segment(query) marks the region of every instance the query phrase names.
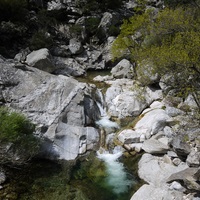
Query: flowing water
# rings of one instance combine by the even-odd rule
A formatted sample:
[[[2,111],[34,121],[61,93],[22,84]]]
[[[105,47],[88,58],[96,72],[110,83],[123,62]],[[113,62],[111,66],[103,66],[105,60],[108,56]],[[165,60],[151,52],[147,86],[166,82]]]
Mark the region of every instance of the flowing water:
[[[22,169],[13,169],[7,171],[10,173],[11,179],[7,181],[2,190],[0,190],[0,199],[15,200],[129,200],[141,182],[137,176],[137,157],[133,157],[127,158],[123,156],[123,148],[113,146],[113,140],[116,134],[115,131],[121,127],[115,121],[111,121],[107,114],[103,96],[100,90],[97,90],[98,99],[97,104],[101,113],[101,119],[96,122],[97,126],[101,129],[104,134],[104,144],[100,150],[96,152],[92,152],[79,159],[75,162],[64,162],[56,163],[45,160],[34,160],[31,164],[26,166]]]

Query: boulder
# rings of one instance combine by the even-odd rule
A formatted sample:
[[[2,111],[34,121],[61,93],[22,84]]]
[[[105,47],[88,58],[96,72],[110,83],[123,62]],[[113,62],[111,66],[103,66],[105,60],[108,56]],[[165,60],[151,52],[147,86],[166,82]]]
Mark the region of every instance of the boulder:
[[[172,173],[170,177],[168,177],[167,182],[170,183],[174,181],[178,181],[179,182],[184,183],[184,187],[188,189],[189,190],[191,190],[199,192],[200,190],[200,186],[199,182],[200,178],[199,173],[200,175],[200,169],[198,168],[187,168],[180,171]]]
[[[133,65],[130,63],[131,62],[125,59],[124,59],[120,61],[116,66],[112,68],[111,73],[112,74],[114,78],[119,78],[117,79],[124,78],[131,78],[129,79],[133,78],[134,74],[134,72]]]
[[[34,67],[39,69],[50,73],[54,71],[55,69],[55,68],[51,60],[51,56],[48,49],[44,48],[42,49],[38,49],[40,50],[33,51],[29,54],[27,55],[25,63],[26,62],[29,66]]]
[[[130,129],[127,129],[123,130],[123,131],[119,133],[118,138],[118,140],[124,144],[128,144],[141,142],[140,141],[141,134],[136,132],[136,131]]]
[[[54,57],[55,69],[53,73],[57,75],[73,76],[76,77],[81,76],[85,74],[86,74],[86,72],[83,65],[80,65],[76,60],[72,58],[68,58]]]
[[[145,113],[140,116],[141,119],[137,122],[134,128],[137,132],[138,131],[146,136],[146,138],[150,138],[153,134],[154,135],[160,131],[166,126],[166,122],[169,117],[163,109],[154,109]]]
[[[123,118],[129,116],[138,116],[142,111],[146,107],[152,103],[154,101],[161,98],[161,90],[152,90],[151,88],[147,87],[142,87],[138,85],[138,83],[133,81],[129,79],[119,79],[111,81],[106,81],[106,83],[111,85],[107,90],[105,96],[105,101],[107,102],[108,106],[108,111],[111,115],[116,117]]]
[[[183,134],[179,134],[179,135],[174,136],[172,140],[171,144],[174,150],[177,154],[179,156],[184,159],[186,159],[188,155],[189,155],[191,151],[191,147],[190,146],[187,142],[189,140],[188,136]]]
[[[171,175],[175,173],[183,170],[188,168],[189,167],[185,164],[179,165],[180,166],[175,166],[170,162],[169,162],[167,158],[163,157],[154,156],[146,153],[147,154],[144,154],[138,164],[138,171],[139,177],[145,181],[146,182],[157,187],[161,187],[161,186],[165,185]]]
[[[81,43],[81,42],[74,38],[72,39],[70,39],[69,44],[69,49],[72,54],[79,54],[83,51],[83,47]]]
[[[0,79],[3,86],[2,93],[5,105],[11,107],[16,110],[21,111],[34,123],[37,125],[38,134],[44,136],[44,144],[41,153],[44,157],[54,159],[60,158],[67,159],[73,159],[84,152],[89,149],[91,150],[99,141],[96,129],[87,127],[93,123],[98,119],[99,119],[100,115],[99,109],[95,102],[96,100],[92,97],[95,93],[96,90],[94,86],[91,87],[84,83],[80,83],[76,80],[72,78],[60,75],[58,76],[52,75],[38,69],[25,66],[21,66],[20,68],[13,63],[0,62]],[[62,148],[65,140],[59,138],[67,138],[67,144],[70,145],[64,148],[70,149],[71,154],[67,154],[67,156],[63,156],[63,151],[55,149],[57,142]],[[76,127],[77,131],[73,131],[73,127]],[[62,133],[59,137],[58,133]]]
[[[106,81],[107,84],[111,84],[111,87],[108,88],[105,95],[105,100],[107,103],[108,107],[108,111],[110,115],[122,118],[129,116],[136,116],[141,113],[141,112],[147,105],[147,104],[143,95],[143,88],[139,88],[136,86],[134,86],[134,82],[132,80],[126,79],[118,79],[114,81]]]
[[[113,42],[114,42],[115,38],[116,37],[111,36],[107,38],[107,41],[104,46],[102,52],[102,57],[104,61],[105,59],[105,63],[111,63],[113,58],[111,51]]]
[[[192,167],[199,167],[200,165],[200,152],[198,151],[196,150],[198,149],[193,148],[190,153],[187,157],[186,161],[189,166]]]
[[[6,176],[4,172],[3,172],[1,168],[0,169],[0,185],[4,183],[6,180]]]
[[[59,155],[59,159],[72,160],[74,160],[79,155],[83,154],[87,152],[87,150],[95,150],[95,149],[98,145],[99,138],[99,134],[97,130],[95,128],[91,127],[84,127],[69,125],[64,123],[60,123],[56,128],[56,132],[54,144],[54,149],[56,154]]]
[[[174,199],[179,200],[183,200],[183,193],[175,190],[169,190],[166,186],[164,187],[157,187],[152,185],[144,184],[143,186],[139,188],[135,194],[131,197],[131,200],[170,200]]]
[[[148,140],[145,140],[142,146],[142,149],[146,152],[152,154],[164,154],[168,151],[169,147],[165,144],[155,139],[152,138]]]
[[[159,77],[157,73],[156,74],[154,69],[153,71],[154,66],[153,68],[153,63],[150,63],[152,62],[146,60],[139,64],[139,66],[136,71],[138,80],[142,85],[150,85],[155,83],[159,81]]]

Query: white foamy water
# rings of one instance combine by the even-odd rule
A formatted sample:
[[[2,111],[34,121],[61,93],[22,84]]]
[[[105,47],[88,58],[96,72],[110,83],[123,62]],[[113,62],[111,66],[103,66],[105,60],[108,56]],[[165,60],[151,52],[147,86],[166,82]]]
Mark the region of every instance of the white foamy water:
[[[98,150],[97,155],[97,157],[105,162],[107,174],[108,174],[106,180],[109,186],[111,186],[114,193],[117,194],[123,193],[126,192],[132,183],[132,181],[128,180],[126,172],[124,167],[123,164],[118,161],[118,159],[122,154],[121,150],[116,152],[112,154],[108,153],[110,152],[105,151],[102,153],[101,154]]]
[[[100,119],[101,120],[96,121],[96,124],[101,127],[108,128],[114,128],[118,129],[119,127],[119,125],[115,122],[111,121],[108,116],[105,116]]]
[[[115,122],[111,121],[108,115],[107,114],[106,109],[104,105],[105,102],[104,101],[103,95],[101,91],[99,90],[97,90],[97,94],[99,97],[100,101],[98,101],[96,102],[99,109],[101,115],[101,119],[97,121],[96,122],[97,125],[104,128],[114,128],[118,129],[119,127],[119,125]]]

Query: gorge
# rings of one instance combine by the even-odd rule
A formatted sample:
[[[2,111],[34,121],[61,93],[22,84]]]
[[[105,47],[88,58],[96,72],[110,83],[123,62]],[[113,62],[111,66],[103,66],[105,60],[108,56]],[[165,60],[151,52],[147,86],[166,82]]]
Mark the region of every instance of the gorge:
[[[199,1],[195,0],[191,2],[184,1],[150,0],[105,1],[81,0],[77,1],[67,0],[15,1],[11,6],[7,0],[0,2],[0,55],[0,108],[8,108],[9,112],[22,113],[36,128],[32,135],[39,139],[37,152],[28,155],[27,149],[20,149],[18,143],[14,144],[13,140],[4,140],[4,130],[0,128],[0,199],[15,200],[55,199],[60,200],[162,200],[196,200],[200,199],[200,147],[199,104],[200,94],[199,65],[200,28],[199,15]],[[32,145],[32,141],[26,133],[23,140],[26,148]],[[16,14],[16,9],[9,10],[12,6],[17,7],[21,13]],[[5,113],[0,111],[0,118]],[[8,15],[8,12],[17,16]]]

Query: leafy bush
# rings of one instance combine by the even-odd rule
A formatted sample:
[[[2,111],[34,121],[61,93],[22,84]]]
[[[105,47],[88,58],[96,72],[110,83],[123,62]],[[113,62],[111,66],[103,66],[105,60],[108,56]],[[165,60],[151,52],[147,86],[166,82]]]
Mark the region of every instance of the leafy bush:
[[[186,8],[178,7],[175,9],[166,8],[155,14],[154,10],[147,10],[144,14],[134,16],[128,20],[124,21],[124,23],[121,27],[121,32],[113,44],[112,51],[114,57],[116,58],[129,55],[136,64],[136,74],[143,62],[152,63],[153,69],[152,67],[153,72],[158,74],[160,77],[166,74],[173,74],[173,82],[170,86],[175,89],[183,91],[189,90],[193,96],[197,96],[197,93],[200,89],[199,83],[200,67],[200,61],[199,57],[200,47],[200,23],[199,19],[200,15],[200,7],[192,8],[190,7]],[[196,97],[198,105],[200,105],[200,101]]]
[[[0,140],[1,144],[12,144],[12,151],[13,153],[23,157],[27,157],[29,158],[34,155],[37,151],[39,146],[39,140],[33,134],[35,130],[35,125],[30,122],[25,116],[16,112],[11,112],[7,109],[3,107],[0,107]],[[3,158],[7,156],[8,155],[0,155],[1,159],[0,164],[5,159],[10,159],[8,158]]]

